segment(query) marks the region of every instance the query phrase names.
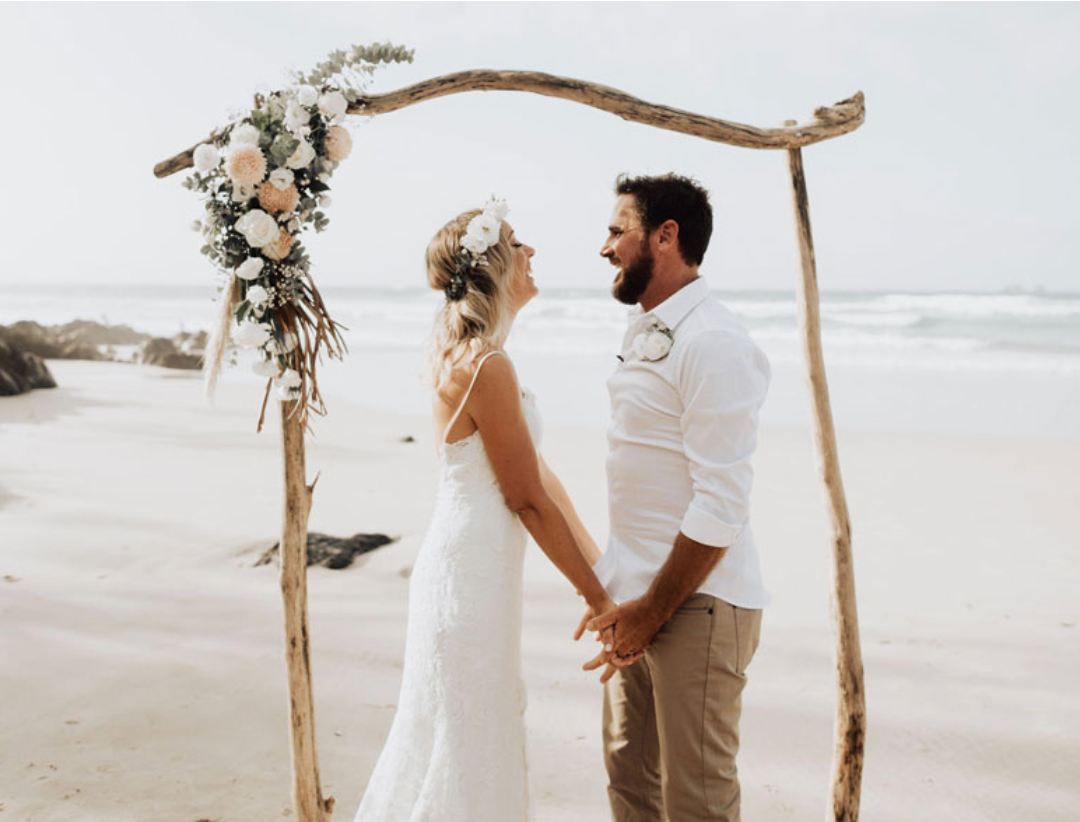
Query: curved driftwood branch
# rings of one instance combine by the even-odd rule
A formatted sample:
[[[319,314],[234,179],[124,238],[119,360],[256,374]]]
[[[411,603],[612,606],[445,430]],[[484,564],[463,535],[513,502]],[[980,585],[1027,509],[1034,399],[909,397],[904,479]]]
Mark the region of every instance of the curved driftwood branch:
[[[830,609],[835,644],[834,655],[837,695],[829,804],[825,819],[831,822],[858,822],[866,727],[865,694],[854,577],[850,520],[842,480],[822,347],[816,265],[810,222],[807,190],[800,149],[788,152],[802,275],[798,282],[799,321],[812,403],[813,429],[820,473],[825,493],[832,535],[832,587]]]
[[[606,111],[627,120],[737,146],[762,149],[788,149],[807,145],[852,131],[863,122],[865,112],[862,92],[835,105],[816,109],[813,122],[799,126],[765,129],[724,120],[647,102],[616,89],[594,83],[537,72],[517,71],[469,70],[434,78],[390,93],[362,98],[348,108],[350,113],[379,114],[391,112],[419,102],[465,91],[521,91],[569,100]]]
[[[521,91],[569,100],[612,113],[626,120],[736,146],[760,149],[793,149],[842,135],[858,128],[866,117],[862,91],[832,106],[816,108],[812,122],[776,128],[760,128],[650,103],[613,88],[580,80],[538,72],[477,69],[440,76],[389,93],[361,98],[349,106],[348,113],[367,115],[385,114],[428,100],[469,91]],[[195,145],[155,166],[154,174],[161,179],[191,166]]]

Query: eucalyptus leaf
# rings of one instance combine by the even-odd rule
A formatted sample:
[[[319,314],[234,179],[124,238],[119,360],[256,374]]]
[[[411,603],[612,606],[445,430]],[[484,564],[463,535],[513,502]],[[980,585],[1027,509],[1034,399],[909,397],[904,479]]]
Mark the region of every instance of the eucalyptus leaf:
[[[280,134],[274,141],[270,148],[270,154],[278,166],[283,166],[296,150],[300,141],[286,134]]]

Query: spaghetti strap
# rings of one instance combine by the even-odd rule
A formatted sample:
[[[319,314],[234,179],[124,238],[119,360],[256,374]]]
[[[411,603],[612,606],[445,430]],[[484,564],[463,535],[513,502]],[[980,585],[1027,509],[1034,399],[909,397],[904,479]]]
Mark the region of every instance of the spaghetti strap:
[[[504,353],[498,350],[487,352],[478,362],[468,388],[457,409],[454,413],[444,430],[441,439],[441,445],[447,445],[446,438],[450,430],[458,418],[464,407],[470,395],[482,367],[488,358],[494,355]]]

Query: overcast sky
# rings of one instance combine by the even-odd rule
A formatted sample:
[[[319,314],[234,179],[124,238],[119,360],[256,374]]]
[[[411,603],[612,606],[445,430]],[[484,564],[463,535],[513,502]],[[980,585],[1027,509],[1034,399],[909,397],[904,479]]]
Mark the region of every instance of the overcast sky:
[[[183,174],[158,182],[152,165],[197,141],[251,99],[252,91],[285,85],[284,67],[309,68],[338,46],[387,40],[416,48],[415,63],[377,72],[369,90],[383,92],[452,71],[472,68],[531,69],[607,84],[650,101],[763,127],[809,118],[814,108],[865,91],[868,115],[864,126],[850,135],[803,149],[822,288],[988,291],[1013,286],[1080,292],[1080,155],[1080,7],[1075,4],[966,4],[458,3],[0,4],[0,70],[4,76],[0,152],[5,161],[0,213],[6,245],[0,285],[27,282],[209,283],[212,274],[188,225],[202,213],[198,197],[180,187]],[[539,250],[534,263],[541,285],[607,287],[611,272],[596,253],[604,237],[615,174],[676,171],[697,177],[711,190],[718,226],[703,270],[715,288],[791,288],[797,265],[784,152],[734,148],[631,123],[577,104],[512,91],[456,95],[352,124],[355,151],[334,176],[329,232],[306,238],[320,283],[419,286],[425,242],[444,221],[495,192],[508,199],[516,233]]]

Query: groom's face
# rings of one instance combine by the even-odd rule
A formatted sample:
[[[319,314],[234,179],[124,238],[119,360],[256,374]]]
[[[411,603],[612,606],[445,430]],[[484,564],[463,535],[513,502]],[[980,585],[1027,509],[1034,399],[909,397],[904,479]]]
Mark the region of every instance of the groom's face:
[[[629,305],[636,304],[652,279],[654,260],[647,242],[648,236],[640,221],[633,196],[626,194],[618,196],[609,225],[609,234],[600,252],[617,270],[612,286],[612,294],[619,301]]]

